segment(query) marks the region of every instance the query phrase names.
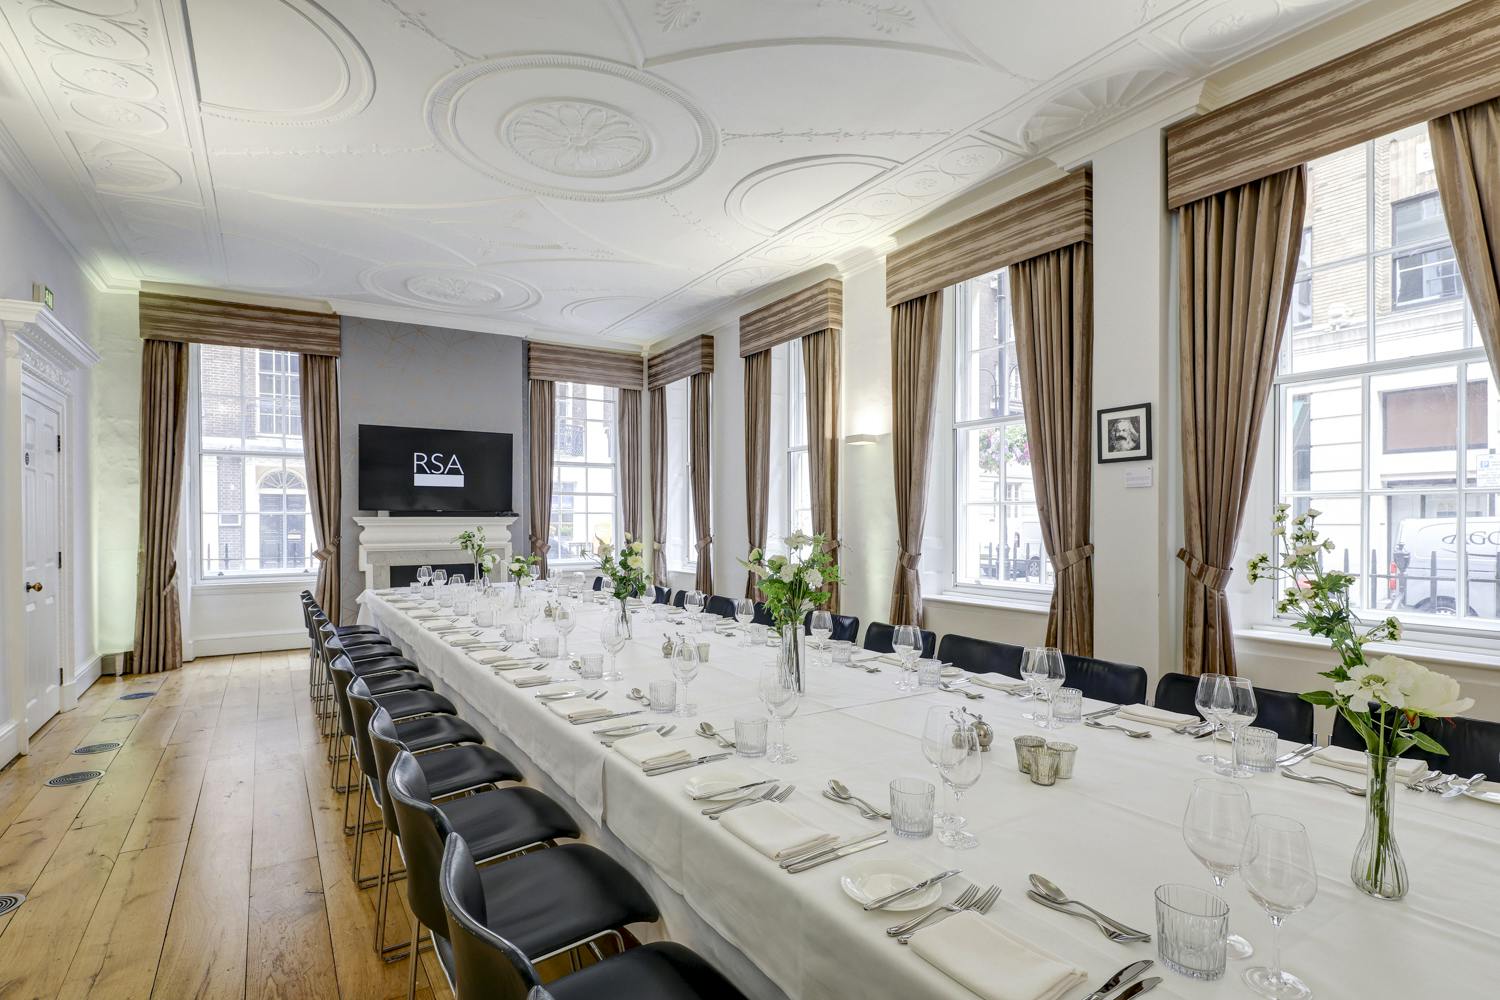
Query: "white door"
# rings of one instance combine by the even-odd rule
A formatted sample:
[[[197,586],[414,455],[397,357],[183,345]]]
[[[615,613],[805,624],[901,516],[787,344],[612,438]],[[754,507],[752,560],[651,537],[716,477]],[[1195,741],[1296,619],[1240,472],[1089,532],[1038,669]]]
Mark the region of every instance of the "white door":
[[[26,720],[28,737],[60,710],[60,603],[61,599],[59,454],[62,419],[58,406],[23,392],[22,403],[23,465],[23,581],[25,585],[22,634],[26,646],[25,667]]]

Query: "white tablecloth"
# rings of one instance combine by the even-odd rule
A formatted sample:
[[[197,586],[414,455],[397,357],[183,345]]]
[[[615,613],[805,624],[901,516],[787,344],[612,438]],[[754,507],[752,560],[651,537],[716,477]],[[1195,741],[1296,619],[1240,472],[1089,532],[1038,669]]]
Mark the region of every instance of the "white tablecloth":
[[[1209,876],[1183,845],[1179,825],[1193,780],[1210,772],[1194,758],[1209,744],[1160,730],[1148,741],[1076,726],[1047,735],[1079,745],[1075,777],[1049,788],[1035,786],[1015,768],[1012,736],[1040,732],[1020,716],[1028,704],[994,691],[978,702],[929,689],[914,694],[895,691],[891,667],[878,674],[820,664],[811,669],[808,694],[787,732],[800,761],[785,766],[731,758],[726,763],[798,785],[788,807],[840,834],[883,829],[819,795],[830,777],[884,807],[887,782],[896,775],[938,779],[921,754],[920,731],[929,706],[960,703],[984,715],[998,733],[983,776],[961,803],[980,847],[955,853],[934,840],[900,840],[793,877],[700,814],[681,789],[686,778],[712,767],[652,777],[601,745],[591,731],[607,724],[573,726],[544,709],[531,690],[514,688],[374,593],[361,596],[361,621],[379,625],[443,688],[460,696],[629,852],[680,898],[663,902],[669,926],[677,903],[735,947],[784,994],[802,999],[973,996],[881,932],[899,916],[865,913],[841,892],[837,877],[857,861],[883,856],[910,858],[929,869],[963,868],[942,896],[951,900],[968,880],[1004,890],[988,918],[1087,969],[1092,989],[1118,968],[1139,958],[1155,958],[1155,944],[1112,945],[1089,924],[1027,901],[1027,873],[1038,872],[1118,919],[1154,933],[1153,888],[1168,881],[1211,887]],[[1395,809],[1398,839],[1410,869],[1412,891],[1402,903],[1378,902],[1356,892],[1346,875],[1362,826],[1362,801],[1332,788],[1299,783],[1271,774],[1246,781],[1255,810],[1290,815],[1308,826],[1322,877],[1316,902],[1283,925],[1282,960],[1322,997],[1488,996],[1500,971],[1500,806],[1402,790]],[[644,713],[622,721],[676,722],[675,738],[697,755],[713,751],[714,743],[691,734],[701,719],[729,732],[737,715],[762,715],[754,683],[774,651],[706,633],[712,657],[690,688],[700,713],[690,720]],[[665,629],[636,616],[636,636],[619,658],[626,677],[601,703],[622,711],[639,709],[624,693],[672,675],[659,650]],[[1269,952],[1271,925],[1238,880],[1226,889],[1233,928]],[[1153,996],[1245,997],[1238,962],[1221,981],[1202,984],[1156,969],[1166,980]],[[570,644],[575,652],[600,650],[595,635],[603,610],[584,612]],[[764,995],[765,982],[731,975],[753,995]],[[551,677],[576,682],[577,675],[554,665]]]

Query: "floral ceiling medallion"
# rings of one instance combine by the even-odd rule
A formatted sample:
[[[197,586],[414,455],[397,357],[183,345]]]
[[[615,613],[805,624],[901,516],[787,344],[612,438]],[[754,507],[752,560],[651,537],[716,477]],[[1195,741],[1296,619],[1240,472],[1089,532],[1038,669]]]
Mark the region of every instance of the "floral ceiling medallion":
[[[404,283],[408,291],[421,298],[444,304],[463,306],[476,306],[498,301],[502,296],[500,290],[495,287],[453,275],[429,275],[414,276]]]
[[[508,114],[500,127],[504,140],[516,154],[542,170],[568,177],[611,177],[630,171],[645,161],[652,151],[649,136],[636,120],[618,108],[598,102],[583,100],[547,100],[525,104]]]

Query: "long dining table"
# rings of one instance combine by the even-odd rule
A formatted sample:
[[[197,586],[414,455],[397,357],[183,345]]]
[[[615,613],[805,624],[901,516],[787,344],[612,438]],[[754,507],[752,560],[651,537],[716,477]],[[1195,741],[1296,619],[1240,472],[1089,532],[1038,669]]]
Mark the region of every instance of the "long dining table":
[[[746,638],[699,627],[722,619],[674,611],[666,622],[635,613],[632,638],[618,657],[623,682],[583,681],[560,660],[543,672],[555,681],[608,691],[598,704],[632,716],[595,724],[571,725],[536,698],[545,688],[521,688],[474,657],[496,649],[498,629],[478,629],[480,645],[461,649],[429,619],[415,617],[408,593],[366,591],[360,598],[360,622],[377,626],[529,776],[580,816],[585,832],[642,878],[664,912],[661,923],[640,935],[671,937],[702,951],[751,997],[869,998],[973,997],[972,993],[883,931],[909,914],[866,912],[840,888],[841,875],[874,857],[906,860],[929,872],[963,869],[943,884],[941,901],[949,902],[970,884],[1002,889],[985,919],[1081,968],[1089,978],[1066,997],[1079,1000],[1127,963],[1157,957],[1155,943],[1112,943],[1087,921],[1045,908],[1027,899],[1028,874],[1041,873],[1069,893],[1127,924],[1155,933],[1155,887],[1168,882],[1212,888],[1211,877],[1184,845],[1180,823],[1195,779],[1212,774],[1197,758],[1209,742],[1155,727],[1149,740],[1075,724],[1045,734],[1023,716],[1033,704],[977,686],[983,701],[935,688],[899,691],[894,666],[875,673],[838,666],[814,655],[801,705],[787,727],[795,763],[736,758],[652,777],[605,744],[595,730],[631,722],[677,725],[669,737],[695,756],[714,752],[716,744],[694,733],[701,721],[730,733],[735,719],[763,714],[756,681],[777,656],[758,627]],[[1363,826],[1362,800],[1332,787],[1291,781],[1273,772],[1243,780],[1255,810],[1294,817],[1308,828],[1319,871],[1318,895],[1308,909],[1285,920],[1281,936],[1281,960],[1321,997],[1460,997],[1493,995],[1500,980],[1500,804],[1402,790],[1395,809],[1397,838],[1410,870],[1411,893],[1399,903],[1366,898],[1349,882],[1349,865]],[[981,714],[996,735],[978,783],[961,798],[961,811],[979,846],[956,852],[933,838],[906,840],[821,793],[832,778],[883,808],[891,778],[910,776],[941,783],[920,748],[925,715],[936,704]],[[886,830],[884,845],[792,875],[705,816],[683,788],[687,779],[723,766],[797,786],[785,808],[841,839]],[[1271,947],[1271,922],[1233,876],[1225,890],[1232,929],[1250,939],[1258,954],[1215,981],[1194,981],[1155,965],[1162,997],[1248,997],[1240,970],[1263,961]],[[662,640],[681,634],[709,644],[709,658],[689,687],[697,711],[690,719],[653,713],[627,695],[673,675]],[[1035,785],[1017,768],[1012,738],[1035,733],[1078,746],[1074,776],[1049,787]],[[600,652],[599,626],[612,608],[584,602],[569,643],[571,653]],[[1309,764],[1300,769],[1361,784],[1361,775]],[[556,634],[544,619],[532,625],[534,634]],[[1085,713],[1108,705],[1085,701]],[[941,922],[921,934],[943,934]]]

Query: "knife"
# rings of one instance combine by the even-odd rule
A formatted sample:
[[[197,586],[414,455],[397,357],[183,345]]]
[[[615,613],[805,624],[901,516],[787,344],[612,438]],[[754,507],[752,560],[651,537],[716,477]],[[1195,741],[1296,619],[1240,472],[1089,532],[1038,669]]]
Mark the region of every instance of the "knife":
[[[883,839],[876,840],[850,846],[826,855],[816,856],[812,859],[800,862],[784,869],[789,873],[794,874],[806,871],[836,860],[885,844],[887,840]]]
[[[655,776],[693,767],[706,763],[718,761],[733,756],[729,753],[722,753],[708,755],[677,763],[649,769],[642,768],[643,773],[649,776]]]
[[[1124,967],[1116,973],[1097,990],[1081,1000],[1102,1000],[1109,993],[1120,987],[1133,982],[1155,964],[1152,960],[1140,960]]]
[[[1084,714],[1082,718],[1086,720],[1100,718],[1117,713],[1122,706],[1116,705],[1112,705],[1107,708]]]
[[[1284,766],[1294,764],[1315,752],[1318,748],[1312,743],[1303,745],[1295,750],[1279,756],[1274,760],[1278,766]]]
[[[694,801],[700,801],[718,798],[736,792],[759,787],[772,782],[775,779],[761,779],[730,788],[726,788],[710,793],[689,796]]]
[[[961,873],[960,869],[950,869],[939,873],[927,879],[918,882],[908,887],[886,895],[866,904],[862,907],[866,912],[880,909],[909,895],[938,884],[945,880]]]
[[[837,851],[884,835],[884,832],[868,834],[801,854],[779,862],[780,867],[787,869],[799,864],[819,858]]]
[[[570,720],[572,725],[595,724],[599,722],[643,713],[640,710],[613,713],[608,715],[595,717],[587,717],[576,720]]]
[[[1151,977],[1135,984],[1117,996],[1114,1000],[1129,1000],[1154,988],[1162,981],[1160,977]]]

